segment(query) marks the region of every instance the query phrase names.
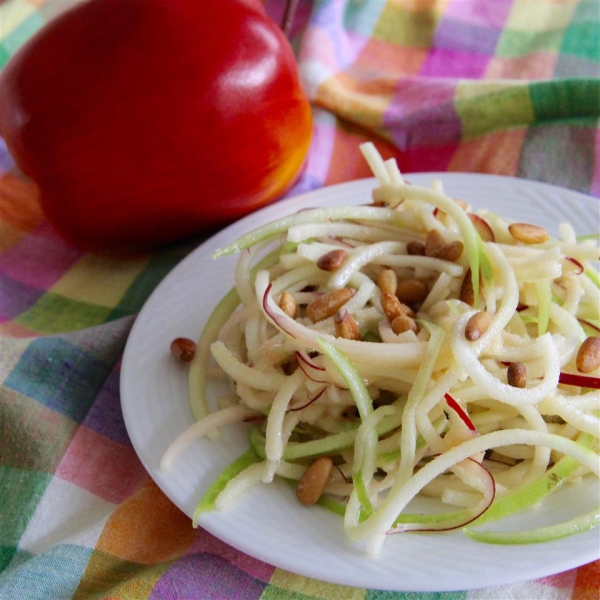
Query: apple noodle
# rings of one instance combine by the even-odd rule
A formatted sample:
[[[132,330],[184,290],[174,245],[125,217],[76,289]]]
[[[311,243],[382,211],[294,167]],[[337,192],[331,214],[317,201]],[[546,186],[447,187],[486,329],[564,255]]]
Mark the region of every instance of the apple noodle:
[[[170,444],[160,465],[165,470],[192,441],[205,434],[215,440],[227,424],[247,422],[250,449],[225,470],[200,502],[194,521],[203,510],[225,509],[251,487],[281,478],[298,483],[320,456],[330,461],[313,500],[342,516],[347,535],[377,555],[387,534],[406,531],[442,531],[461,529],[477,540],[500,543],[540,542],[595,527],[600,519],[598,509],[568,521],[529,531],[505,533],[480,530],[475,527],[538,504],[561,486],[599,475],[600,399],[597,337],[599,333],[598,243],[593,237],[578,241],[570,224],[561,224],[557,239],[535,226],[515,222],[486,210],[474,212],[464,201],[447,196],[438,180],[427,188],[406,183],[394,160],[384,161],[370,143],[360,147],[378,182],[370,205],[307,209],[259,228],[215,253],[215,257],[239,252],[234,289],[220,302],[207,323],[190,368],[190,396],[197,422]],[[208,410],[206,384],[213,377],[229,378],[231,391],[212,412]],[[417,497],[439,499],[437,511],[409,512],[410,502]]]

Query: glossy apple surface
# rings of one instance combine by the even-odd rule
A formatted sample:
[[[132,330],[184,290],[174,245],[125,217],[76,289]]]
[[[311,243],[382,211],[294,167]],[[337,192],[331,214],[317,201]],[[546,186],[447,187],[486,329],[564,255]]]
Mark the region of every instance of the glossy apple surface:
[[[0,75],[0,131],[19,168],[39,186],[43,210],[52,224],[69,240],[87,249],[114,251],[151,247],[224,225],[278,198],[292,183],[301,169],[311,137],[311,110],[300,84],[295,59],[286,37],[255,0],[90,0],[59,16],[34,36],[9,62]]]

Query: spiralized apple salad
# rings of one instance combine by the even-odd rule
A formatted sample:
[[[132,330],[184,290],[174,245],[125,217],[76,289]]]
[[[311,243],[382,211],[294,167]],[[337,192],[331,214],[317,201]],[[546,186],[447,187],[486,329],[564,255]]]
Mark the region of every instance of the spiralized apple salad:
[[[227,424],[247,422],[249,449],[221,474],[200,501],[193,523],[204,510],[226,509],[249,488],[282,478],[294,484],[299,502],[320,505],[341,515],[348,536],[376,555],[388,534],[410,531],[444,531],[460,529],[476,540],[497,543],[535,543],[558,538],[599,525],[600,510],[576,516],[570,521],[530,531],[496,532],[478,527],[538,504],[560,487],[600,475],[600,316],[597,236],[579,240],[569,224],[560,224],[558,239],[533,224],[515,222],[489,211],[473,211],[465,201],[447,196],[439,180],[424,188],[405,181],[394,160],[384,161],[370,142],[360,147],[378,183],[366,205],[307,209],[265,225],[215,253],[215,258],[239,252],[234,288],[214,310],[191,357],[189,391],[197,421],[166,449],[161,465],[165,470],[192,441],[203,435],[216,439]],[[208,410],[207,381],[213,377],[229,378],[231,394],[220,399],[218,409]],[[408,505],[416,498],[437,498],[438,511],[416,512]]]

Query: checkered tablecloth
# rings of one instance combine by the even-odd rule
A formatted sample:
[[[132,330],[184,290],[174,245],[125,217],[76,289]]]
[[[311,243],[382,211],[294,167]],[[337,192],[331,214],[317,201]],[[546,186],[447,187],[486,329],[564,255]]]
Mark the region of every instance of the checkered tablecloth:
[[[119,395],[120,360],[130,326],[147,297],[170,269],[195,245],[173,245],[170,249],[122,260],[83,252],[62,240],[43,218],[34,184],[20,177],[4,146],[0,146],[0,599],[116,598],[121,599],[334,599],[346,600],[562,598],[598,600],[600,587],[600,561],[541,580],[488,589],[436,594],[391,593],[333,585],[282,571],[231,548],[202,529],[194,530],[190,521],[161,492],[142,467],[130,443],[121,414]],[[600,0],[302,0],[291,32],[304,83],[314,106],[314,134],[304,174],[289,195],[370,175],[357,147],[362,140],[373,140],[384,156],[395,156],[403,172],[437,170],[493,173],[540,180],[600,197]],[[28,38],[71,2],[58,0],[6,0],[0,4],[0,65],[6,62]],[[267,11],[279,20],[283,7],[282,0],[266,0]]]

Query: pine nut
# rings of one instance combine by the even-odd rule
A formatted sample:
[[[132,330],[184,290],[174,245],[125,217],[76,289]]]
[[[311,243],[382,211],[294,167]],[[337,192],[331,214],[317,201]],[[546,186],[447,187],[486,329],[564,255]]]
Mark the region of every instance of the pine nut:
[[[487,221],[478,215],[471,213],[467,213],[475,228],[484,242],[495,242],[495,235],[491,227]]]
[[[185,362],[190,362],[194,357],[196,349],[196,343],[190,339],[182,337],[178,337],[173,340],[170,345],[170,351],[173,356],[180,361]]]
[[[400,301],[395,294],[387,293],[381,294],[380,302],[384,313],[390,323],[397,317],[406,314],[406,307]]]
[[[515,362],[510,364],[507,370],[507,381],[510,386],[518,388],[525,388],[527,380],[527,372],[526,367],[523,363]]]
[[[342,288],[324,294],[318,297],[309,304],[306,309],[307,316],[315,323],[321,321],[334,315],[354,294],[355,290],[351,288]]]
[[[317,261],[317,267],[322,270],[327,271],[334,271],[340,268],[346,260],[348,255],[347,251],[343,249],[335,249],[322,255]]]
[[[536,244],[545,242],[548,238],[548,233],[544,228],[528,223],[512,223],[508,228],[511,235],[516,239],[527,244]]]
[[[400,315],[392,320],[390,324],[391,328],[394,333],[398,335],[407,331],[412,330],[415,334],[419,332],[419,327],[415,320],[407,315]]]
[[[594,371],[600,367],[600,337],[589,337],[581,344],[576,357],[576,366],[579,372],[586,373]]]
[[[380,303],[383,311],[386,316],[390,322],[396,317],[404,313],[402,313],[400,301],[398,299],[394,294],[385,292],[381,295],[380,299]]]
[[[297,304],[294,298],[291,294],[287,292],[283,292],[280,299],[279,306],[285,314],[293,319],[296,319],[298,310]]]
[[[445,241],[439,231],[435,229],[431,229],[428,233],[426,237],[425,246],[425,255],[427,256],[434,257],[445,244]]]
[[[428,287],[424,282],[418,279],[408,279],[398,282],[396,289],[396,295],[400,301],[400,302],[410,304],[416,302],[420,302],[425,299],[428,293]]]
[[[391,269],[385,268],[378,274],[376,282],[382,293],[386,293],[395,294],[397,285],[397,277],[395,272]]]
[[[336,336],[342,338],[356,341],[360,340],[360,331],[355,319],[348,311],[342,308],[334,314],[334,321]]]
[[[308,506],[316,503],[323,493],[331,474],[333,467],[333,462],[331,458],[327,456],[323,456],[312,462],[303,474],[298,483],[296,489],[296,494],[301,503]]]
[[[472,315],[465,326],[465,336],[468,341],[474,341],[480,338],[488,329],[491,323],[491,318],[490,314],[484,311],[479,311]]]
[[[471,273],[471,269],[468,269],[464,277],[459,294],[459,300],[471,306],[473,306],[475,302],[474,291]]]
[[[412,241],[407,244],[406,250],[408,255],[420,256],[424,256],[426,251],[425,250],[425,246],[422,242],[416,241]]]
[[[462,255],[464,248],[463,242],[457,241],[453,241],[443,246],[435,253],[435,257],[445,261],[455,262]]]

